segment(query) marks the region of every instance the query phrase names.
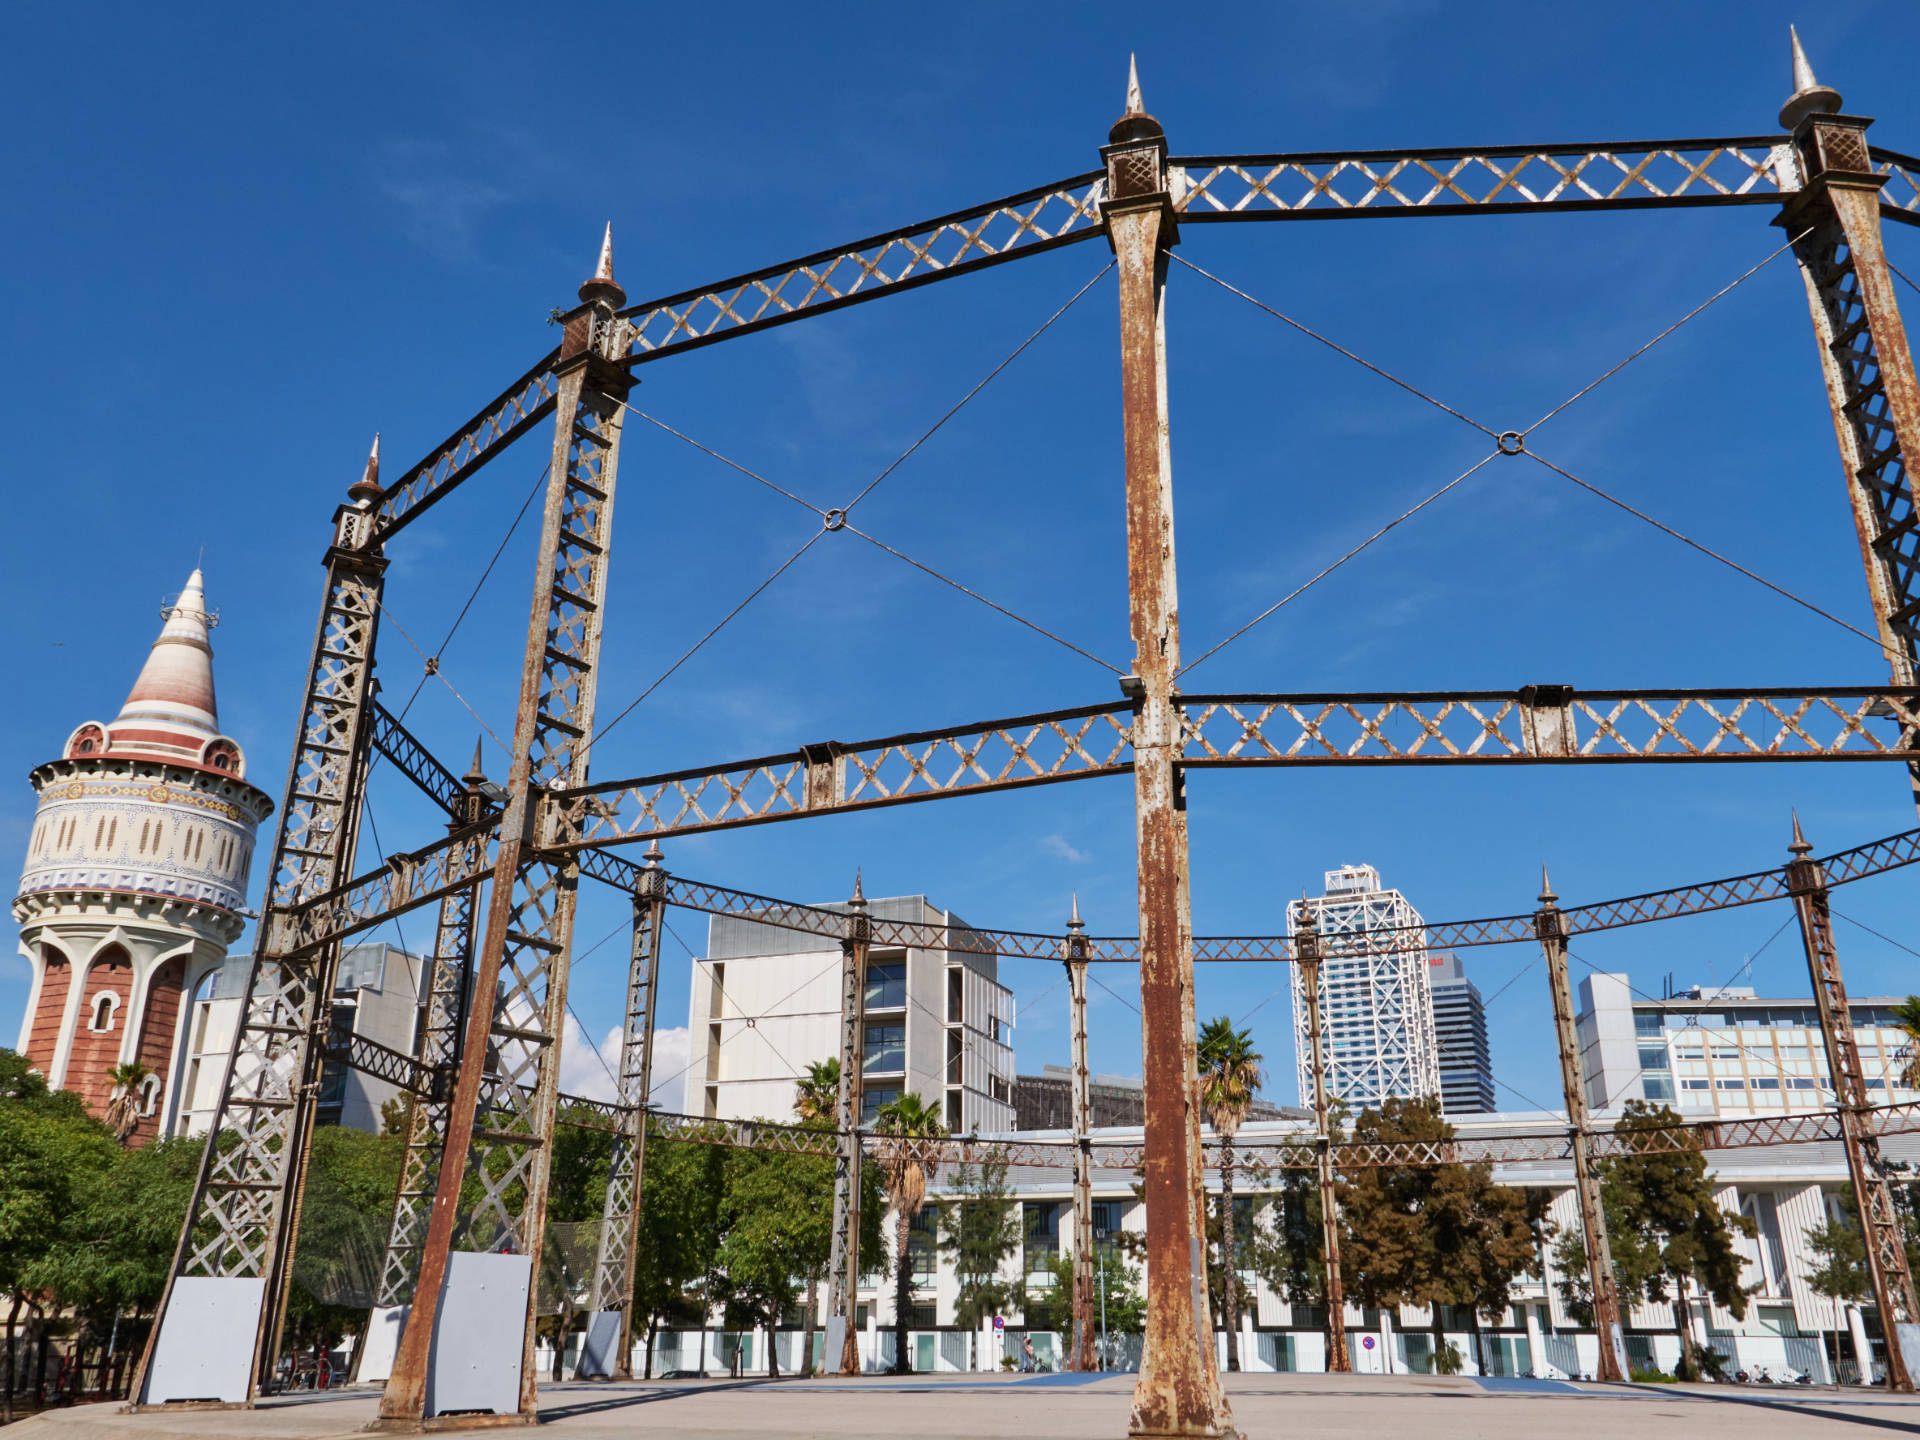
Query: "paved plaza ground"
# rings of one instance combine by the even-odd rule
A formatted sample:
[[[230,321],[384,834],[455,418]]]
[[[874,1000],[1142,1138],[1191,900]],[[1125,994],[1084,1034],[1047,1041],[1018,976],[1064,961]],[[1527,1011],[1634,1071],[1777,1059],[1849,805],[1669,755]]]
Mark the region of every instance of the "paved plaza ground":
[[[1241,1373],[1227,1377],[1236,1422],[1246,1436],[1336,1440],[1383,1435],[1413,1440],[1833,1440],[1881,1429],[1920,1434],[1920,1401],[1873,1392],[1741,1386],[1605,1386],[1522,1380]],[[542,1431],[571,1440],[640,1434],[660,1440],[773,1440],[777,1437],[830,1437],[836,1440],[1073,1440],[1125,1436],[1133,1377],[1068,1375],[1021,1377],[866,1377],[852,1380],[688,1381],[553,1385],[542,1390]],[[359,1435],[377,1410],[372,1392],[267,1401],[256,1410],[123,1415],[110,1404],[56,1411],[11,1427],[8,1440],[221,1440],[320,1440]]]

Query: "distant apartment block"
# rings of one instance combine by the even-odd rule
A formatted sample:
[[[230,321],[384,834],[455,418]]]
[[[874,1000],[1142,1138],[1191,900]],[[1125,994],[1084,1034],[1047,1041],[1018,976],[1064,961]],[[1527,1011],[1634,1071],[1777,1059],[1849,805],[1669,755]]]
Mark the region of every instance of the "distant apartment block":
[[[1749,987],[1693,987],[1665,999],[1635,996],[1625,974],[1591,974],[1580,983],[1577,1029],[1584,1056],[1590,1105],[1612,1109],[1631,1099],[1644,1099],[1697,1115],[1754,1116],[1831,1107],[1835,1102],[1817,1010],[1811,998],[1765,998]],[[1892,1021],[1896,997],[1860,997],[1849,1004],[1870,1102],[1912,1103],[1920,1094],[1902,1083],[1909,1042]]]
[[[1434,956],[1429,975],[1440,1078],[1443,1111],[1448,1114],[1492,1113],[1497,1109],[1484,1000],[1455,955]]]
[[[1368,954],[1365,942],[1387,932],[1421,926],[1421,917],[1398,891],[1384,888],[1376,868],[1366,865],[1347,865],[1325,873],[1325,894],[1305,902],[1323,939],[1323,960],[1320,967],[1322,1023],[1330,1093],[1357,1109],[1379,1104],[1390,1097],[1439,1097],[1441,1084],[1427,952],[1411,931],[1391,949]],[[1291,968],[1298,1090],[1302,1104],[1311,1104],[1313,1091],[1300,966]],[[1297,923],[1289,907],[1289,934]]]
[[[1013,1088],[1017,1130],[1072,1130],[1072,1072],[1069,1066],[1043,1065],[1040,1075],[1018,1075]],[[1093,1128],[1144,1125],[1144,1098],[1141,1078],[1096,1073],[1088,1077]],[[1264,1099],[1254,1099],[1248,1118],[1267,1121],[1301,1113],[1285,1110]]]
[[[708,1117],[790,1119],[798,1081],[812,1064],[838,1055],[841,947],[821,937],[738,916],[714,916],[709,923],[707,957],[693,964],[689,1022],[696,1062],[688,1089],[689,1105]],[[870,950],[865,994],[864,1069],[865,1122],[883,1105],[909,1090],[939,1109],[946,1127],[957,1133],[1014,1129],[1013,996],[997,979],[997,956],[964,950],[874,946]],[[943,927],[951,944],[969,927],[919,895],[870,900],[867,911],[875,920],[898,920]]]

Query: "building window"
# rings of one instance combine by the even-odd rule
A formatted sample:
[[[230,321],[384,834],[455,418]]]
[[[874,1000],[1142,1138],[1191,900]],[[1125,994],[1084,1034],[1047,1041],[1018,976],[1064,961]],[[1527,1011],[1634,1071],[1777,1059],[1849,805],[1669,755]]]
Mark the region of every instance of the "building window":
[[[865,1028],[865,1053],[864,1070],[869,1073],[903,1072],[905,1068],[905,1026],[903,1022],[868,1023]]]
[[[1682,1088],[1689,1091],[1699,1091],[1711,1089],[1711,1082],[1705,1079],[1684,1079],[1682,1083]]]
[[[120,997],[111,992],[102,992],[96,996],[92,1004],[92,1011],[88,1027],[90,1031],[99,1032],[111,1031]]]
[[[897,1086],[879,1088],[871,1087],[864,1088],[861,1124],[867,1126],[873,1124],[880,1110],[900,1097],[901,1089]]]
[[[1721,1079],[1716,1082],[1717,1088],[1723,1090],[1742,1090],[1747,1089],[1745,1079]]]
[[[868,1009],[889,1009],[904,1008],[906,1004],[906,964],[904,960],[869,964],[867,968],[864,1005]]]
[[[149,1074],[141,1084],[139,1091],[139,1113],[144,1117],[153,1116],[159,1100],[161,1089],[160,1076]]]
[[[1756,1090],[1777,1090],[1781,1088],[1779,1079],[1770,1077],[1761,1077],[1751,1080],[1752,1088]]]

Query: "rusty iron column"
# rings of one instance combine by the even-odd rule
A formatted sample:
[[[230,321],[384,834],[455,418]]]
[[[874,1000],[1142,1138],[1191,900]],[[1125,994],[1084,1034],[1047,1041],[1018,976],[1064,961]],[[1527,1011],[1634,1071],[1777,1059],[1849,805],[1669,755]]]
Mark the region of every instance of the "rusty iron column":
[[[864,1014],[866,975],[871,926],[859,873],[849,905],[848,928],[842,942],[840,1070],[836,1112],[838,1134],[829,1270],[827,1352],[822,1358],[841,1375],[859,1374],[857,1302],[860,1269],[859,1242],[861,1219],[861,1155],[860,1125],[864,1103]],[[834,1329],[842,1329],[839,1355],[831,1355]]]
[[[1328,1373],[1350,1373],[1352,1369],[1346,1327],[1335,1170],[1331,1153],[1330,1099],[1327,1089],[1321,990],[1321,943],[1312,909],[1304,904],[1299,909],[1300,920],[1293,941],[1295,963],[1301,967],[1301,984],[1309,1046],[1309,1066],[1313,1081],[1316,1173],[1321,1217],[1328,1347],[1325,1364]]]
[[[410,1303],[417,1278],[429,1212],[442,1158],[448,1096],[465,1020],[465,1004],[472,958],[473,926],[483,886],[478,884],[446,897],[440,905],[435,942],[420,1008],[415,1059],[438,1077],[434,1093],[409,1097],[401,1172],[373,1308],[377,1316]],[[448,828],[451,835],[489,818],[492,808],[483,787],[486,783],[479,741]],[[356,1369],[368,1351],[364,1342],[357,1348]]]
[[[1878,1137],[1871,1130],[1868,1101],[1850,1011],[1832,931],[1827,875],[1804,837],[1796,813],[1786,877],[1796,911],[1820,1019],[1844,1147],[1863,1234],[1868,1272],[1885,1342],[1888,1389],[1910,1393],[1915,1387],[1902,1342],[1920,1323],[1920,1312],[1900,1225],[1881,1160]]]
[[[628,323],[617,314],[626,294],[613,278],[610,226],[595,274],[579,288],[581,304],[566,314],[556,377],[555,429],[504,808],[485,928],[470,987],[469,1011],[416,1290],[376,1425],[410,1431],[446,1410],[486,1410],[497,1423],[537,1419],[536,1310],[562,1033],[578,882],[577,861],[544,852],[565,820],[546,803],[547,792],[587,784],[624,398],[633,381],[617,362],[625,353]],[[465,1316],[483,1285],[497,1294],[521,1283],[527,1285],[516,1386],[504,1385],[501,1369],[438,1372],[434,1360],[439,1315],[449,1295]],[[487,1258],[459,1251],[472,1294],[457,1294],[449,1284],[457,1236],[472,1234]],[[468,1179],[478,1192],[469,1215],[461,1208]],[[531,1273],[496,1262],[524,1256]],[[515,1390],[514,1409],[500,1408]]]
[[[1092,1125],[1086,1013],[1086,981],[1090,947],[1074,896],[1064,952],[1070,995],[1072,1123],[1075,1143],[1074,1152],[1072,1342],[1071,1369],[1084,1372],[1100,1368],[1095,1348],[1096,1308],[1095,1244],[1092,1209]]]
[[[1779,163],[1794,188],[1775,222],[1791,234],[1807,292],[1875,622],[1897,687],[1920,685],[1920,520],[1905,454],[1920,451],[1920,388],[1882,242],[1879,196],[1887,177],[1875,172],[1865,133],[1872,120],[1840,114],[1841,95],[1817,82],[1796,35],[1792,42],[1795,91],[1779,116],[1794,138]],[[1920,807],[1920,764],[1909,764],[1916,805]]]
[[[1178,233],[1168,187],[1164,130],[1142,105],[1137,75],[1130,75],[1127,107],[1102,150],[1108,197],[1101,206],[1118,272],[1129,596],[1135,670],[1121,684],[1134,703],[1131,736],[1135,765],[1145,1118],[1143,1185],[1147,1225],[1147,1305],[1143,1355],[1129,1428],[1133,1436],[1223,1436],[1235,1434],[1218,1373],[1208,1298],[1184,775],[1178,761],[1182,735],[1174,684],[1180,662],[1169,440],[1164,312],[1166,269]]]
[[[334,513],[323,603],[316,632],[245,998],[214,1118],[168,1276],[130,1391],[135,1407],[217,1398],[225,1404],[247,1405],[272,1379],[285,1312],[340,943],[290,959],[285,912],[337,887],[352,873],[369,751],[369,718],[375,692],[375,653],[386,566],[376,519],[382,497],[377,435],[362,475]],[[253,1334],[245,1364],[223,1364],[219,1377],[180,1361],[214,1314]]]
[[[1624,1350],[1623,1314],[1614,1270],[1599,1177],[1595,1168],[1584,1069],[1577,1033],[1568,965],[1568,935],[1564,913],[1557,908],[1544,868],[1540,907],[1535,913],[1535,932],[1541,944],[1548,971],[1573,1162],[1575,1186],[1589,1271],[1596,1334],[1599,1339],[1598,1380],[1623,1382],[1631,1377]]]
[[[615,1379],[631,1379],[633,1298],[642,1206],[651,1067],[657,1018],[658,973],[665,915],[668,874],[661,866],[662,854],[656,841],[647,847],[640,885],[634,894],[628,994],[623,1027],[617,1098],[624,1111],[609,1165],[609,1179],[595,1272],[592,1307],[597,1317],[617,1315],[617,1332],[612,1335],[613,1352],[590,1354],[584,1343],[575,1378],[598,1374]],[[594,1340],[605,1340],[613,1328],[603,1322]]]

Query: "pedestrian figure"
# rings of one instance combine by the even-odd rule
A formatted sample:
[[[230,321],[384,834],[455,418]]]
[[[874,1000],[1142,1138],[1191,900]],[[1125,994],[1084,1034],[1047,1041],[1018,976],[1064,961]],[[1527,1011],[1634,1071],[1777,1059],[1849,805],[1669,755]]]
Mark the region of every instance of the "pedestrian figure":
[[[1022,1342],[1024,1357],[1023,1370],[1029,1373],[1034,1372],[1037,1367],[1036,1357],[1031,1341],[1031,1335],[1023,1335]]]

